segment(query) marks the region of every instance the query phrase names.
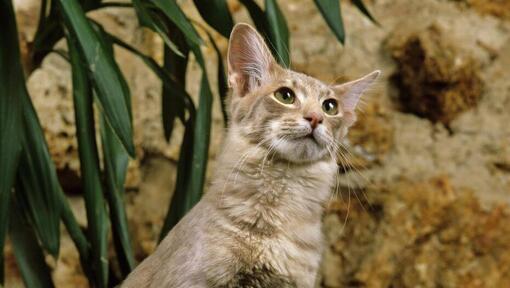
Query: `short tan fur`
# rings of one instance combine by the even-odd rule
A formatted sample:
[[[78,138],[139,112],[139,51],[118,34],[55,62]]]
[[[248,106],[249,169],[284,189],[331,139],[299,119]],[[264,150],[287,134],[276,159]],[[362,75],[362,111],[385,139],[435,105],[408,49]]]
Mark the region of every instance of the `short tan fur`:
[[[321,228],[321,217],[330,195],[337,171],[336,153],[339,143],[356,120],[355,108],[362,94],[375,80],[380,72],[375,71],[357,80],[339,85],[329,86],[316,79],[281,67],[275,61],[261,36],[248,24],[237,24],[231,34],[228,55],[228,81],[233,93],[229,100],[230,122],[226,138],[214,171],[213,181],[201,201],[172,229],[153,254],[146,259],[133,271],[121,286],[125,288],[166,287],[185,288],[228,287],[314,287],[324,245]]]

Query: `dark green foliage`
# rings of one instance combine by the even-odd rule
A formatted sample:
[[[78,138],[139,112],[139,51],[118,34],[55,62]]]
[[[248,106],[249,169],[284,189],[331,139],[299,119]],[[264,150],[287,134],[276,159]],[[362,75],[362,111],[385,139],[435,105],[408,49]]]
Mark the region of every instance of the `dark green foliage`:
[[[2,284],[4,279],[3,248],[5,241],[8,224],[8,208],[17,168],[19,155],[21,151],[20,146],[21,132],[21,122],[22,116],[20,95],[26,93],[26,87],[22,76],[23,74],[21,65],[19,61],[20,55],[15,22],[13,6],[10,0],[0,0],[0,44],[0,78],[3,83],[0,87],[0,284]]]
[[[228,114],[226,105],[228,90],[228,86],[226,72],[224,67],[223,60],[221,53],[216,43],[210,34],[207,35],[211,43],[216,54],[218,63],[217,66],[217,75],[218,91],[221,103],[221,107],[224,123],[225,128],[228,122]]]
[[[170,36],[179,49],[184,54],[184,58],[178,55],[166,46],[164,48],[164,61],[163,68],[168,75],[173,78],[185,88],[187,66],[188,62],[189,48],[184,35],[173,23],[167,23]],[[165,140],[169,141],[173,130],[175,118],[178,117],[184,123],[185,113],[183,103],[180,105],[176,105],[182,97],[175,92],[172,84],[167,81],[162,81],[162,116]]]
[[[228,9],[227,0],[194,0],[195,5],[203,19],[212,27],[218,32],[225,37],[228,38],[233,27],[233,20],[230,12]]]
[[[76,40],[81,56],[86,62],[84,69],[87,69],[94,83],[96,94],[103,112],[107,120],[120,139],[125,148],[131,156],[135,155],[132,137],[132,125],[129,117],[130,113],[126,101],[126,88],[125,80],[120,73],[115,61],[108,52],[103,41],[100,41],[100,36],[92,27],[77,0],[60,0],[59,4],[66,27]]]
[[[378,25],[380,25],[379,24],[371,14],[367,8],[366,7],[362,0],[352,0],[352,2],[358,9],[363,14],[374,23]]]
[[[323,0],[314,0],[316,5],[326,21],[326,22],[335,35],[339,41],[343,44],[345,43],[345,32],[342,17],[341,10],[340,1]]]
[[[207,29],[188,19],[175,0],[134,0],[130,3],[95,0],[41,0],[40,20],[28,56],[27,75],[34,71],[50,52],[55,52],[71,63],[73,94],[83,193],[87,215],[87,228],[80,227],[61,187],[36,113],[26,88],[21,61],[15,17],[11,0],[0,0],[0,83],[0,146],[0,285],[3,281],[3,248],[7,232],[13,243],[15,258],[27,287],[53,287],[50,270],[45,261],[45,253],[58,258],[60,242],[60,220],[64,224],[79,253],[83,270],[93,287],[109,287],[119,280],[113,278],[108,251],[108,235],[111,222],[113,243],[122,278],[136,267],[124,202],[124,185],[130,156],[135,157],[130,91],[115,59],[113,44],[121,47],[139,57],[162,82],[162,117],[165,139],[171,139],[176,118],[184,125],[185,129],[180,151],[174,192],[161,233],[161,239],[200,199],[204,188],[210,137],[213,96],[209,82],[205,60],[201,50],[204,43],[200,36],[206,34],[218,60],[216,75],[223,116],[226,124],[228,120],[225,103],[228,90],[226,74],[221,52],[209,30],[200,35],[195,28]],[[162,65],[115,36],[105,32],[101,25],[87,18],[86,12],[106,7],[118,7],[135,10],[141,25],[156,32],[164,42],[164,60]],[[266,39],[275,56],[282,65],[288,67],[290,63],[289,32],[284,16],[276,0],[265,0],[263,8],[253,0],[239,0],[249,13],[256,27]],[[201,16],[215,31],[228,38],[234,24],[226,0],[193,0]],[[342,43],[345,39],[339,1],[314,1],[331,29]],[[202,72],[198,102],[194,103],[185,88],[187,66],[192,53]],[[361,0],[352,2],[363,14],[376,23]],[[64,36],[67,41],[67,51],[53,48]],[[101,140],[100,150],[96,138]]]
[[[71,64],[72,68],[73,96],[79,153],[81,168],[82,184],[87,215],[88,231],[88,237],[91,244],[91,260],[93,264],[92,269],[95,278],[93,282],[97,287],[106,287],[108,280],[107,244],[108,230],[108,221],[106,211],[106,207],[103,195],[103,187],[101,181],[101,174],[99,162],[99,155],[96,143],[93,104],[93,93],[92,86],[88,77],[87,68],[83,66],[86,63],[79,51],[78,41],[71,35],[67,35],[67,43],[69,48]]]
[[[23,278],[24,283],[26,287],[34,287],[49,288],[54,287],[51,277],[50,270],[45,261],[44,255],[41,248],[39,247],[37,238],[32,228],[24,214],[24,208],[19,204],[18,199],[12,199],[11,203],[10,234],[10,239],[12,243],[16,262]]]
[[[269,44],[273,49],[275,56],[279,63],[285,67],[289,67],[290,63],[289,38],[289,32],[286,21],[282,13],[275,0],[265,0],[265,12],[269,30]]]

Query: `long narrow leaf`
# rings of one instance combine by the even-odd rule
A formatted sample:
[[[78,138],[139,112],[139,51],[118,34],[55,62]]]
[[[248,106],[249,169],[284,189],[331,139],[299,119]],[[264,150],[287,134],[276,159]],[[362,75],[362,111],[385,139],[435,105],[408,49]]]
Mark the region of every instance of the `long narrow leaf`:
[[[11,69],[13,81],[6,79],[7,83],[12,83],[19,86],[10,92],[17,92],[23,110],[22,125],[18,131],[24,134],[18,134],[17,146],[23,149],[18,175],[19,179],[18,184],[19,189],[18,194],[23,201],[25,206],[30,208],[27,213],[40,241],[47,251],[54,255],[58,255],[60,234],[59,227],[60,207],[57,193],[60,188],[39,121],[30,99],[23,81],[24,77],[19,62],[19,51],[17,47],[17,35],[9,41],[13,46],[6,46],[13,54],[10,59],[10,63],[2,63],[2,68]],[[11,29],[15,29],[15,24],[6,26]],[[2,5],[10,5],[5,0]],[[2,35],[12,36],[9,32]],[[1,10],[9,13],[9,9]],[[2,18],[8,21],[10,17]],[[13,141],[17,140],[14,134]]]
[[[105,192],[109,207],[110,218],[112,223],[112,230],[116,253],[123,276],[127,276],[135,267],[136,265],[131,244],[124,201],[124,186],[129,160],[129,156],[123,148],[112,128],[105,119],[104,115],[101,115],[100,122],[101,140],[103,151],[103,156],[105,179]],[[99,34],[104,46],[108,48],[107,51],[110,57],[114,57],[113,43],[111,38],[107,32],[101,26],[94,22],[92,22],[94,28]],[[131,112],[131,99],[126,97],[126,102]],[[129,95],[127,86],[123,86],[125,96]],[[132,117],[130,114],[130,121]]]
[[[225,37],[228,38],[233,27],[233,21],[232,16],[228,8],[226,0],[194,0],[195,5],[197,9],[202,17],[208,24]]]
[[[58,192],[61,188],[44,136],[43,131],[35,110],[29,97],[24,89],[25,93],[21,94],[21,101],[23,112],[23,135],[21,141],[22,152],[17,176],[20,180],[19,187],[23,188],[19,194],[24,198],[24,205],[30,208],[28,212],[28,216],[33,225],[38,237],[45,249],[55,257],[58,256],[60,236],[59,224],[60,214],[60,205],[58,196]],[[22,79],[22,75],[17,76]]]
[[[193,109],[193,102],[189,94],[185,90],[183,86],[178,81],[175,76],[171,74],[156,63],[154,59],[142,53],[136,49],[113,35],[109,34],[109,36],[114,43],[127,50],[137,56],[164,82],[168,85],[170,85],[169,89],[174,92],[170,95],[172,95],[172,101],[173,105],[180,107],[179,110],[189,109],[187,110]],[[182,121],[185,122],[184,115],[178,114]]]
[[[168,31],[166,31],[164,26],[155,16],[146,6],[141,0],[133,0],[133,5],[137,14],[140,24],[141,25],[149,28],[153,30],[158,33],[163,40],[166,45],[176,54],[184,58],[184,54],[181,52],[176,44],[172,42],[168,35]]]
[[[93,279],[93,275],[89,260],[91,255],[90,244],[87,239],[80,227],[71,209],[67,199],[62,190],[59,190],[59,197],[61,205],[61,218],[64,225],[76,247],[78,251],[82,268],[90,281]]]
[[[269,34],[270,38],[269,44],[274,45],[274,49],[275,55],[279,63],[285,67],[289,67],[290,63],[289,44],[289,32],[287,24],[285,19],[276,1],[277,0],[265,0],[265,12],[269,28]]]
[[[213,97],[210,88],[205,70],[202,73],[202,77],[200,86],[199,103],[195,124],[193,142],[193,151],[191,176],[189,188],[186,194],[187,199],[184,204],[187,210],[191,209],[200,199],[202,195],[205,179],[207,165],[211,123],[212,107],[212,101]]]
[[[258,31],[267,39],[269,38],[269,25],[266,18],[264,10],[253,0],[239,0],[245,7],[247,10]]]
[[[202,41],[200,37],[195,29],[181,9],[177,4],[176,0],[151,0],[151,2],[155,4],[183,33],[191,44],[197,45],[201,45]]]
[[[161,233],[161,237],[165,236],[167,232],[171,229],[200,198],[202,192],[208,153],[209,134],[211,119],[212,95],[204,72],[201,85],[201,95],[200,99],[202,114],[200,120],[200,131],[207,131],[207,133],[202,133],[198,138],[202,141],[202,145],[197,145],[193,139],[198,133],[195,132],[196,126],[194,119],[196,113],[190,97],[181,85],[176,80],[174,75],[170,75],[169,72],[161,68],[155,61],[111,34],[110,37],[114,43],[126,49],[142,59],[147,66],[164,82],[169,85],[169,89],[173,92],[174,105],[180,105],[182,109],[186,108],[191,113],[186,123],[186,129],[181,148],[178,172],[174,195]],[[193,51],[196,55],[201,67],[205,67],[203,56],[200,51],[198,46],[192,46]],[[194,146],[198,146],[198,153],[193,153],[197,151]],[[191,183],[194,183],[194,188]]]
[[[184,35],[173,23],[168,23],[170,34],[173,40],[178,46],[180,51],[181,51],[185,54],[184,58],[176,54],[171,50],[166,47],[164,49],[164,58],[163,69],[170,75],[176,79],[178,83],[185,87],[189,48]],[[185,111],[184,106],[178,104],[179,100],[174,99],[179,96],[172,84],[166,81],[162,81],[162,116],[165,140],[169,141],[173,130],[175,118],[178,117],[183,121]]]
[[[11,205],[10,236],[17,265],[21,273],[25,287],[37,287],[39,288],[54,287],[51,277],[50,270],[45,261],[44,254],[40,246],[39,247],[37,238],[29,223],[16,200],[12,199]]]
[[[124,201],[124,184],[128,166],[129,158],[122,146],[115,136],[112,129],[105,120],[104,117],[101,117],[101,135],[103,151],[106,188],[106,196],[108,201],[111,221],[112,221],[112,229],[116,252],[123,275],[126,276],[135,268],[136,264],[133,253],[127,220]]]
[[[57,8],[54,1],[46,1],[46,5],[42,4],[41,9],[39,22],[32,45],[31,62],[30,70],[26,73],[30,73],[40,66],[43,60],[46,56],[52,50],[54,46],[64,35],[63,29],[61,23],[59,22],[60,18],[58,15]],[[49,6],[50,10],[48,16],[46,12]]]
[[[59,232],[60,206],[57,193],[60,187],[42,132],[40,125],[36,117],[35,111],[25,95],[23,103],[25,111],[24,124],[24,128],[25,134],[22,139],[23,152],[20,158],[20,165],[17,176],[18,177],[17,192],[20,200],[20,204],[27,208],[27,214],[43,246],[55,257],[58,256],[60,231]]]
[[[228,92],[228,85],[224,67],[222,55],[216,43],[210,34],[208,32],[208,36],[211,43],[216,54],[218,63],[217,66],[217,72],[218,92],[220,97],[222,114],[223,114],[224,126],[226,126],[228,122],[228,114],[226,108],[226,100]]]
[[[20,95],[26,93],[22,69],[20,62],[20,56],[17,30],[14,11],[11,0],[1,0],[0,5],[0,48],[0,81],[3,85],[0,85],[0,284],[2,284],[4,279],[3,249],[8,225],[8,207],[10,196],[14,182],[15,175],[18,164],[18,159],[20,151],[21,123],[21,114]]]
[[[97,94],[101,108],[111,126],[127,151],[132,157],[136,156],[132,136],[132,127],[130,119],[130,113],[128,105],[125,100],[129,96],[123,95],[127,92],[122,88],[127,85],[113,58],[108,56],[107,49],[100,40],[97,32],[93,30],[77,0],[58,0],[66,26],[77,40],[78,45],[83,54],[86,61],[89,72],[96,88]]]
[[[194,116],[193,114],[187,122],[186,121],[184,136],[181,145],[177,170],[176,181],[173,194],[160,236],[160,242],[167,234],[179,221],[186,213],[190,207],[183,205],[187,200],[187,192],[189,188],[192,170],[193,147],[194,127]]]
[[[72,34],[68,34],[67,41],[72,69],[73,91],[73,95],[77,134],[78,146],[85,203],[87,214],[88,231],[92,250],[91,260],[95,274],[94,284],[98,287],[106,287],[108,282],[108,259],[107,253],[108,221],[106,214],[105,203],[103,196],[103,190],[101,182],[101,173],[99,163],[99,159],[95,137],[92,89],[92,85],[87,76],[87,69],[85,65],[85,57],[81,55],[81,51],[77,38],[76,40]],[[129,115],[127,115],[129,121]]]
[[[343,44],[345,43],[345,33],[341,11],[340,1],[336,0],[314,0],[316,5],[326,21],[326,22],[339,41]]]
[[[362,0],[352,0],[352,3],[357,7],[359,11],[372,21],[374,24],[379,25],[379,24],[372,15],[369,11],[365,5]]]

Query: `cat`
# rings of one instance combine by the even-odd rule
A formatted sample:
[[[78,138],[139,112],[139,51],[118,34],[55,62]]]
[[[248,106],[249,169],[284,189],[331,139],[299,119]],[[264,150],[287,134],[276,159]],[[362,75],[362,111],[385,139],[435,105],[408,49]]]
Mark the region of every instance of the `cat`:
[[[331,193],[337,171],[336,152],[339,143],[356,120],[355,108],[363,92],[373,83],[381,72],[375,71],[357,80],[339,85],[329,86],[313,78],[281,67],[276,62],[261,36],[249,24],[237,24],[231,34],[228,51],[228,82],[232,91],[228,105],[230,116],[229,126],[210,187],[198,204],[170,231],[153,254],[143,261],[127,278],[121,287],[126,288],[163,287],[179,288],[232,287],[314,287],[324,246],[321,228],[321,217]]]

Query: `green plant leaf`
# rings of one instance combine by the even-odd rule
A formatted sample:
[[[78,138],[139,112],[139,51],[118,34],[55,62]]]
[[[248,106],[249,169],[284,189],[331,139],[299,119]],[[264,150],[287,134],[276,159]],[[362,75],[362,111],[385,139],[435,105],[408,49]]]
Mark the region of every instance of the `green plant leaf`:
[[[289,32],[287,24],[285,19],[276,1],[277,0],[265,0],[265,12],[268,24],[269,30],[269,44],[274,46],[275,56],[279,63],[285,67],[289,67],[290,63],[289,44]]]
[[[212,106],[212,94],[207,77],[207,74],[203,57],[198,46],[192,44],[191,48],[202,68],[202,77],[200,86],[199,101],[199,106],[197,111],[190,109],[190,116],[186,124],[185,134],[181,146],[177,178],[173,196],[160,236],[160,241],[168,232],[201,198],[203,191],[207,166],[211,124]]]
[[[78,251],[82,268],[87,276],[90,282],[93,278],[93,274],[91,270],[90,259],[91,253],[90,248],[90,244],[87,239],[80,227],[71,209],[67,199],[62,190],[60,189],[58,194],[61,205],[61,218],[63,223]]]
[[[176,181],[173,194],[160,236],[160,241],[162,241],[167,234],[179,221],[186,213],[190,207],[183,204],[187,202],[187,193],[190,183],[192,170],[193,148],[194,126],[194,121],[195,115],[193,113],[185,124],[185,131],[181,145],[177,170]]]
[[[365,5],[362,0],[352,0],[352,3],[357,7],[359,11],[372,21],[374,24],[379,25],[379,24],[371,14]]]
[[[210,41],[216,54],[218,63],[217,66],[217,75],[218,91],[221,103],[221,108],[223,116],[224,121],[224,125],[226,128],[228,121],[228,113],[226,109],[226,100],[228,93],[228,85],[225,71],[223,62],[223,58],[221,53],[217,45],[211,35],[207,33]]]
[[[98,33],[92,28],[79,4],[76,0],[59,0],[60,6],[66,27],[75,36],[86,61],[90,76],[94,83],[101,109],[105,115],[108,121],[128,153],[135,158],[135,151],[132,136],[132,127],[130,119],[130,111],[125,99],[128,97],[124,88],[126,85],[124,77],[118,72],[119,70],[114,58],[108,56],[107,47],[100,41]]]
[[[112,41],[116,44],[132,53],[138,57],[160,78],[162,82],[169,86],[169,90],[173,92],[170,96],[172,97],[172,101],[173,105],[178,107],[178,111],[183,111],[186,109],[194,109],[193,102],[189,94],[185,90],[181,83],[179,82],[175,76],[170,74],[169,71],[165,70],[157,64],[155,60],[148,56],[142,53],[133,47],[114,36],[110,34],[108,34]],[[180,121],[185,122],[184,113],[178,113],[178,117],[182,117]]]
[[[195,29],[181,9],[177,4],[176,0],[151,0],[151,3],[155,4],[168,18],[170,20],[180,29],[190,43],[198,46],[202,44],[202,40]]]
[[[78,148],[85,204],[87,214],[88,232],[91,245],[91,259],[90,263],[94,272],[95,278],[93,282],[95,287],[107,287],[108,279],[108,257],[107,253],[108,239],[108,222],[105,203],[103,196],[103,189],[101,181],[101,175],[94,123],[93,98],[91,81],[88,77],[87,63],[80,47],[79,40],[75,38],[74,34],[70,33],[66,35],[72,69],[73,97],[77,132]],[[109,57],[107,47],[103,47],[104,49],[105,57]],[[101,43],[97,39],[97,48]],[[127,121],[131,122],[127,113]],[[122,94],[118,97],[124,97]]]
[[[38,25],[32,45],[30,56],[30,66],[28,71],[25,71],[29,74],[41,65],[42,61],[53,48],[56,43],[64,36],[63,28],[60,22],[61,21],[55,1],[48,0],[44,0],[41,6]]]
[[[125,208],[124,197],[124,185],[129,159],[127,154],[118,140],[115,136],[112,129],[105,120],[104,117],[101,117],[101,135],[103,151],[106,188],[106,196],[108,201],[114,242],[116,252],[123,275],[126,276],[135,268],[136,264],[133,252]]]
[[[232,31],[234,23],[233,22],[232,16],[228,8],[226,0],[194,0],[195,5],[200,14],[205,21],[212,27],[222,35],[228,39],[231,31]]]
[[[60,209],[60,205],[57,192],[61,188],[48,151],[41,127],[31,103],[26,95],[23,100],[24,112],[24,125],[23,129],[25,133],[22,139],[23,154],[21,154],[19,167],[17,175],[18,183],[16,188],[20,204],[26,208],[27,216],[32,224],[42,244],[48,252],[57,257],[59,249],[59,243],[60,233],[59,229]]]
[[[208,151],[209,147],[212,112],[212,100],[213,98],[208,81],[206,71],[203,70],[200,86],[199,99],[199,103],[196,116],[193,141],[193,151],[191,177],[189,188],[186,194],[187,198],[185,204],[187,210],[191,209],[200,199],[202,195],[205,179],[208,157]]]
[[[339,41],[343,44],[345,43],[345,33],[341,11],[340,1],[336,0],[314,0],[316,5],[326,21],[326,22]]]
[[[17,177],[20,179],[18,187],[22,189],[18,194],[23,197],[25,206],[29,208],[27,214],[36,232],[38,237],[45,249],[55,257],[58,255],[59,248],[60,232],[59,228],[60,208],[58,193],[60,186],[54,165],[51,158],[38,117],[25,88],[20,96],[23,113],[23,125],[22,129],[23,133],[20,144],[22,149]],[[18,75],[19,79],[23,79],[23,75]]]
[[[239,0],[240,3],[244,5],[248,12],[258,31],[267,39],[269,39],[270,35],[269,28],[265,13],[264,11],[255,1],[251,0]],[[271,49],[275,49],[272,46]]]
[[[9,233],[17,265],[22,275],[23,281],[26,287],[37,287],[39,288],[54,287],[51,277],[50,270],[45,261],[44,254],[41,248],[39,247],[37,238],[22,210],[22,205],[21,207],[13,197],[11,203],[10,235]]]
[[[185,57],[181,57],[166,47],[164,49],[164,54],[163,69],[185,88],[186,74],[188,60],[189,48],[184,35],[173,23],[169,23],[170,36],[174,42],[178,45],[180,51],[184,51]],[[183,123],[185,110],[183,105],[178,105],[180,100],[174,98],[179,97],[179,92],[175,92],[173,83],[166,81],[162,81],[162,117],[165,139],[169,141],[173,130],[175,118],[179,117]]]
[[[149,10],[144,3],[140,0],[133,0],[133,5],[137,14],[140,24],[141,25],[153,30],[158,33],[163,40],[166,45],[176,54],[184,58],[184,54],[180,51],[175,43],[169,38],[169,34],[165,27],[160,18],[158,18],[156,14]]]
[[[129,231],[124,201],[124,186],[129,160],[129,156],[123,148],[112,128],[108,123],[103,115],[100,116],[100,126],[103,156],[106,198],[108,202],[115,250],[123,276],[127,276],[136,266]],[[92,22],[94,28],[99,34],[104,46],[108,48],[109,57],[115,58],[112,39],[108,33],[99,24]],[[131,99],[126,97],[126,102],[131,112]],[[129,95],[128,86],[123,86],[125,96]],[[130,121],[132,117],[130,114]]]
[[[4,277],[3,250],[8,224],[8,216],[10,196],[14,183],[15,176],[18,165],[18,161],[21,150],[20,144],[21,132],[21,116],[22,114],[20,100],[22,94],[26,94],[26,87],[24,81],[22,68],[20,62],[20,55],[17,30],[14,11],[11,0],[1,0],[0,5],[0,48],[0,77],[2,84],[0,87],[0,284],[3,283]]]
[[[2,52],[2,67],[0,71],[10,70],[8,76],[2,75],[2,80],[8,83],[0,89],[8,88],[7,94],[2,93],[1,100],[5,97],[13,97],[13,93],[17,93],[17,98],[4,107],[9,108],[9,113],[1,114],[7,116],[11,113],[23,113],[18,128],[14,122],[11,127],[17,128],[19,132],[2,139],[9,139],[23,150],[20,159],[19,168],[17,172],[19,191],[17,193],[25,206],[29,208],[27,214],[36,232],[39,239],[46,250],[54,256],[58,255],[60,235],[59,227],[60,207],[57,193],[60,188],[54,167],[50,157],[40,124],[27,92],[21,67],[17,42],[16,25],[11,23],[4,26],[8,30],[0,37],[13,37],[13,39],[6,41],[7,45],[3,46],[11,52],[8,62],[4,62],[4,52]],[[5,0],[2,4],[2,13],[6,13],[2,19],[6,21],[14,21],[11,3]],[[9,196],[2,193],[3,200]],[[3,216],[7,209],[2,209]],[[12,186],[12,179],[10,183],[6,185]],[[4,218],[1,225],[5,225]],[[2,201],[2,206],[7,204]],[[15,150],[11,154],[16,155]],[[16,163],[12,163],[14,168]],[[8,177],[8,172],[4,175]],[[11,13],[10,17],[7,13]]]

